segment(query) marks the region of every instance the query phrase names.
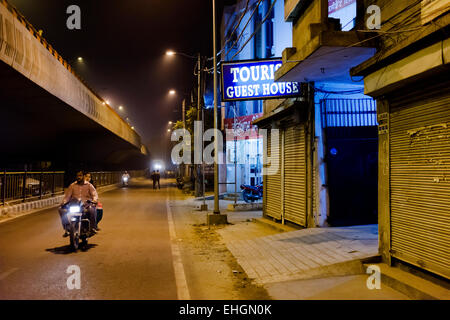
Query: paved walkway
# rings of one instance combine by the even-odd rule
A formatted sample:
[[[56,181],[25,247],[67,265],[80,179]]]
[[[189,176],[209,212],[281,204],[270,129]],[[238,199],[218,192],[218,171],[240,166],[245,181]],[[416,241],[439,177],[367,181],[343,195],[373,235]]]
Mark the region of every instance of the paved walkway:
[[[283,281],[303,279],[329,275],[345,275],[353,272],[361,266],[358,260],[377,255],[378,247],[377,225],[373,225],[339,228],[316,228],[299,230],[251,238],[247,223],[241,223],[223,229],[219,231],[227,246],[249,277],[253,279],[260,284],[265,284]],[[242,234],[243,238],[239,239],[238,234]]]

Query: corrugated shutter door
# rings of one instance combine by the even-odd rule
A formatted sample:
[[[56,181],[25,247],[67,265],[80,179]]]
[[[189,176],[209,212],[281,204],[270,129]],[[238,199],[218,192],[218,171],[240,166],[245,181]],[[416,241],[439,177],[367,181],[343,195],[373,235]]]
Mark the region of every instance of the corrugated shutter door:
[[[269,132],[268,137],[267,147],[268,147],[267,153],[269,157],[274,159],[278,158],[278,171],[274,174],[270,174],[266,176],[267,185],[265,189],[266,193],[266,203],[265,207],[266,211],[266,215],[274,218],[280,221],[282,212],[281,205],[281,159],[280,155],[281,137],[281,133],[279,136],[279,143],[272,146],[270,133]],[[275,173],[270,171],[268,169],[268,173]],[[270,164],[267,165],[266,168],[270,166]]]
[[[438,96],[425,98],[419,96],[403,105],[391,105],[390,126],[390,149],[391,175],[390,179],[391,199],[391,252],[394,257],[445,277],[450,279],[450,94],[447,89]]]
[[[284,205],[285,219],[302,226],[306,226],[306,170],[305,147],[305,134],[303,125],[298,125],[289,127],[285,130],[284,149]]]

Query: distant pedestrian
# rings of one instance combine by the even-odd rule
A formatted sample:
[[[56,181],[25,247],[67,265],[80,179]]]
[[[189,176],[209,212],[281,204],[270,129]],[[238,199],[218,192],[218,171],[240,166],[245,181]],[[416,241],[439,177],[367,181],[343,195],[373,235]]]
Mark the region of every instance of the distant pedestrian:
[[[156,180],[158,185],[158,189],[160,189],[160,178],[161,178],[159,170],[157,170],[156,175]]]
[[[151,175],[151,178],[153,182],[153,189],[156,189],[156,181],[157,183],[156,171],[153,171]]]

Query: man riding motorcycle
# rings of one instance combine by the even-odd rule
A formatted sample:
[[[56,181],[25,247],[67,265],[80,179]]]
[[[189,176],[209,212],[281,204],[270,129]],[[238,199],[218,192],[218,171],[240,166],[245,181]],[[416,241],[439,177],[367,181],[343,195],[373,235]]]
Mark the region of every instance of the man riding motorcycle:
[[[122,176],[122,183],[124,186],[128,186],[129,180],[130,180],[130,176],[128,172],[126,171],[125,171]]]
[[[80,200],[84,203],[90,201],[93,205],[88,206],[88,213],[90,222],[91,230],[91,234],[95,234],[97,226],[96,223],[96,206],[98,199],[98,195],[96,190],[93,185],[85,180],[84,172],[80,170],[77,174],[77,180],[69,186],[65,193],[65,195],[62,203],[58,210],[61,218],[62,225],[65,231],[64,237],[70,236],[66,229],[69,223],[66,215],[68,211],[66,205],[72,200]]]

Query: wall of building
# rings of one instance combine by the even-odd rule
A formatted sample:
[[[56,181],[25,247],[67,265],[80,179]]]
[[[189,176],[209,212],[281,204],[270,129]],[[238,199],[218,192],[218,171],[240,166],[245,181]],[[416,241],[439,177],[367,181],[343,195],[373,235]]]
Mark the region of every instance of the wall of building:
[[[440,218],[427,218],[426,222],[399,220],[398,209],[392,206],[395,201],[399,202],[399,192],[393,188],[399,183],[391,179],[398,179],[398,165],[392,158],[395,147],[398,158],[398,123],[395,131],[390,119],[400,110],[397,105],[401,104],[403,109],[413,114],[411,102],[423,108],[425,116],[421,118],[425,121],[433,121],[438,124],[443,122],[441,114],[426,115],[426,105],[431,101],[436,105],[445,106],[445,90],[432,87],[447,87],[448,78],[447,74],[450,61],[450,42],[446,33],[438,30],[449,25],[450,20],[449,9],[442,5],[446,2],[434,1],[435,9],[441,4],[441,13],[448,13],[434,16],[434,22],[428,22],[421,1],[406,0],[404,1],[364,1],[365,6],[375,4],[380,6],[382,20],[381,30],[391,34],[381,37],[377,55],[355,68],[364,76],[365,92],[376,99],[378,116],[382,116],[379,130],[378,189],[379,250],[384,262],[390,264],[395,251],[390,244],[401,241],[392,237],[395,229],[390,223],[405,223],[412,229],[426,231],[429,239],[420,234],[408,235],[417,242],[413,247],[421,248],[429,245],[430,241],[435,241],[438,237],[430,231],[433,225],[443,226]],[[434,178],[425,176],[431,172],[446,175],[446,168],[433,166],[433,161],[442,161],[437,159],[446,155],[444,148],[427,152],[423,161],[417,161],[412,150],[418,145],[411,142],[411,149],[405,148],[405,156],[411,169],[411,175],[423,174],[422,180]],[[445,211],[445,207],[433,205],[433,198],[416,206],[419,213],[415,212],[416,216],[430,214],[427,207],[431,206],[435,211],[430,215],[437,216]],[[429,249],[421,262],[416,255],[413,260],[404,259],[409,263],[437,272],[426,267],[431,257]],[[404,194],[401,200],[408,204],[409,200],[420,196],[429,191],[419,185],[422,191],[421,195],[412,191]],[[411,115],[401,131],[407,131],[410,123],[417,123],[418,117],[416,113],[415,118]],[[448,138],[445,134],[439,134],[437,140]],[[402,55],[393,56],[400,51],[404,51]],[[423,135],[422,139],[428,143],[428,138]],[[392,170],[397,170],[397,174],[391,175]],[[419,170],[415,168],[420,166],[427,168]],[[393,218],[395,209],[398,217]],[[390,143],[393,139],[397,145]],[[415,213],[407,213],[413,217]],[[431,142],[428,149],[432,150]],[[427,157],[434,158],[430,161]],[[428,41],[422,41],[426,37]]]
[[[250,0],[248,9],[235,33],[235,38],[243,32],[242,38],[238,42],[237,48],[229,49],[234,41],[230,41],[222,54],[222,61],[231,61],[261,59],[281,57],[283,49],[292,45],[292,32],[291,23],[284,21],[284,2],[279,0],[274,5],[272,11],[273,19],[268,19],[260,29],[260,34],[252,38],[239,54],[234,57],[236,53],[255,31],[261,21],[269,14],[269,10],[273,2],[272,0],[263,0],[244,32],[244,28],[251,16],[254,8],[258,1]],[[238,193],[240,184],[262,183],[261,173],[254,174],[255,166],[258,173],[262,171],[262,137],[249,134],[248,138],[240,139],[235,144],[233,139],[227,140],[226,145],[227,154],[226,158],[229,162],[227,166],[227,183],[235,183],[235,171],[237,171],[237,179]],[[254,115],[260,116],[263,112],[263,101],[240,101],[231,103],[225,103],[225,119],[238,118]],[[247,0],[239,0],[236,5],[225,8],[222,25],[222,47],[227,37],[235,27],[245,9]],[[235,168],[234,161],[235,146],[239,156],[237,168]],[[235,184],[227,184],[228,192],[235,192]],[[269,46],[272,38],[273,45]]]

